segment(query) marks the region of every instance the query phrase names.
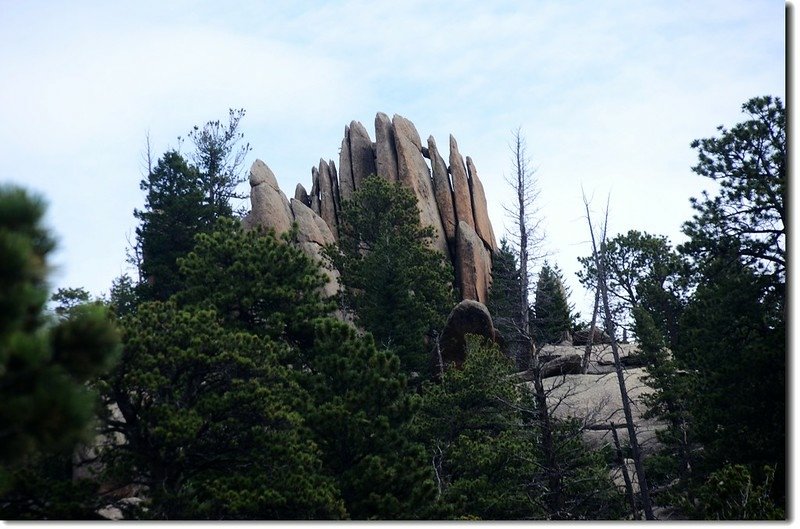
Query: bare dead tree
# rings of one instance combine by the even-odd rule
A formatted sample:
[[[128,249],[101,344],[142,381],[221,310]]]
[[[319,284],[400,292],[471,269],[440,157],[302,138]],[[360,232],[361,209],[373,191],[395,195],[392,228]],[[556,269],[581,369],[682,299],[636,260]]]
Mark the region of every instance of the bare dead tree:
[[[597,271],[597,286],[603,305],[606,332],[610,338],[614,365],[619,385],[623,411],[628,432],[629,441],[638,479],[642,506],[647,520],[655,519],[653,512],[643,464],[643,460],[631,411],[631,404],[620,359],[618,344],[616,340],[614,324],[610,308],[605,271],[605,240],[598,249],[592,223],[588,200],[584,194],[583,198],[592,246],[592,255]],[[607,202],[602,233],[606,234],[607,230],[609,206]]]
[[[512,236],[512,242],[518,249],[521,285],[517,297],[516,336],[511,340],[518,345],[516,356],[518,368],[524,369],[530,366],[533,376],[535,412],[541,435],[541,445],[548,490],[548,508],[555,517],[561,512],[562,498],[562,481],[553,441],[553,427],[547,402],[547,397],[540,374],[540,367],[532,333],[530,318],[530,299],[532,280],[532,264],[543,256],[542,248],[544,240],[542,221],[538,204],[539,191],[534,171],[530,166],[525,140],[519,127],[514,133],[511,148],[514,173],[506,180],[515,192],[516,200],[513,206],[504,208],[512,220],[515,230]]]

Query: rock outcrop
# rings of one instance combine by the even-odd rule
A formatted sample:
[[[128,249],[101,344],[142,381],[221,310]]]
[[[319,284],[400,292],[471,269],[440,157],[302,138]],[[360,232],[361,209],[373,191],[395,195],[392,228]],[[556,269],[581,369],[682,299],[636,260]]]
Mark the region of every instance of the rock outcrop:
[[[491,282],[492,256],[497,246],[488,213],[485,192],[472,159],[468,156],[465,163],[454,137],[450,136],[449,168],[440,152],[433,137],[428,137],[427,146],[423,146],[418,131],[412,122],[402,116],[378,113],[375,118],[375,139],[373,143],[366,128],[356,120],[345,126],[339,154],[338,172],[334,161],[321,159],[311,170],[311,191],[299,183],[295,190],[294,199],[311,211],[298,213],[305,219],[310,213],[320,218],[327,226],[333,241],[338,240],[342,206],[371,174],[375,174],[391,182],[399,182],[413,192],[417,199],[420,220],[423,225],[432,227],[434,232],[433,247],[447,257],[453,265],[461,299],[470,299],[486,303]],[[251,171],[252,209],[245,222],[249,226],[263,226],[282,233],[288,230],[298,214],[289,207],[289,202],[278,186],[274,175],[264,163],[258,160]]]
[[[463,363],[466,357],[466,334],[473,334],[482,336],[490,340],[495,340],[495,333],[491,315],[484,304],[471,300],[463,300],[453,308],[448,318],[439,340],[442,361],[445,366],[452,364],[459,366]]]
[[[273,229],[278,235],[291,229],[293,218],[289,205],[288,199],[280,189],[275,176],[269,167],[262,161],[258,159],[251,166],[249,181],[251,188],[251,210],[245,219],[245,226],[260,226],[266,229]]]
[[[245,217],[244,224],[246,228],[260,227],[273,230],[278,236],[292,229],[293,223],[297,224],[296,244],[309,256],[323,264],[323,269],[328,277],[328,281],[322,290],[325,295],[332,296],[338,292],[338,272],[327,266],[322,251],[324,246],[335,242],[335,238],[328,223],[313,208],[323,208],[328,213],[330,208],[322,204],[317,195],[309,198],[301,184],[297,186],[294,198],[289,201],[278,186],[276,178],[268,166],[262,160],[255,160],[250,171],[251,199],[251,212]],[[323,175],[315,168],[314,175],[315,179],[313,189],[318,189],[323,186],[323,196],[331,195],[329,166],[321,161],[320,165]],[[328,185],[321,184],[322,177],[328,177]]]
[[[486,304],[488,298],[488,293],[491,282],[491,254],[473,228],[464,221],[460,221],[457,228],[455,269],[457,282],[461,291],[463,299],[472,299]]]

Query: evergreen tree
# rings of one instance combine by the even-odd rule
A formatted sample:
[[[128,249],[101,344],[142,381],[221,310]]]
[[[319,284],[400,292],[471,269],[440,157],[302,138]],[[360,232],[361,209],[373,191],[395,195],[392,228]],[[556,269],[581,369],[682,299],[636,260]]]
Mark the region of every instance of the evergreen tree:
[[[360,519],[414,518],[431,493],[432,485],[421,447],[407,440],[403,434],[413,412],[397,357],[388,351],[379,352],[370,338],[358,336],[352,327],[329,317],[334,305],[324,300],[320,289],[326,280],[319,266],[291,243],[291,234],[279,240],[271,233],[243,230],[235,220],[221,219],[215,232],[198,235],[196,247],[179,263],[188,287],[173,298],[186,311],[213,309],[221,327],[228,333],[237,333],[280,345],[273,350],[274,361],[286,369],[285,373],[307,396],[294,402],[292,410],[301,418],[320,454],[316,472],[332,482],[343,505],[342,516]],[[217,341],[214,346],[224,348],[224,341]]]
[[[435,470],[438,493],[430,517],[434,518],[499,520],[516,519],[540,519],[546,516],[542,503],[544,490],[531,485],[540,456],[536,442],[527,425],[530,418],[523,412],[526,394],[512,379],[513,365],[496,347],[481,342],[478,337],[468,339],[466,359],[460,369],[448,369],[439,383],[428,382],[423,386],[421,411],[415,422],[416,436],[424,441]]]
[[[517,257],[507,240],[503,237],[497,252],[493,255],[492,272],[492,279],[487,306],[491,314],[495,329],[499,330],[506,344],[504,349],[511,358],[516,362],[523,353],[513,341],[519,335],[522,323],[520,319],[518,310],[521,285],[520,271],[517,262]]]
[[[551,267],[546,261],[540,271],[536,289],[533,324],[534,328],[534,335],[538,344],[549,343],[558,343],[569,338],[574,319],[567,297],[567,292],[562,275],[557,266]]]
[[[193,250],[178,262],[186,286],[176,297],[180,304],[214,308],[227,327],[261,336],[293,342],[310,331],[310,322],[317,318],[332,314],[334,303],[323,299],[321,291],[326,279],[319,266],[297,247],[289,243],[291,234],[281,238],[256,230],[245,231],[237,220],[222,218],[217,224],[214,232],[198,234]]]
[[[145,505],[135,514],[154,519],[297,519],[336,518],[344,516],[344,509],[333,481],[319,472],[320,454],[299,412],[308,396],[296,383],[287,369],[279,364],[281,343],[223,327],[213,310],[179,309],[173,302],[141,304],[135,316],[125,320],[125,350],[121,367],[108,381],[110,402],[118,407],[122,420],[109,417],[110,431],[124,435],[125,444],[110,451],[106,464],[132,482],[144,486]]]
[[[637,307],[643,307],[653,318],[660,331],[667,339],[670,347],[675,347],[678,334],[677,323],[685,300],[688,272],[686,263],[672,247],[666,237],[632,230],[618,235],[606,243],[604,249],[610,308],[616,324],[633,331],[633,310]],[[597,272],[593,256],[578,258],[584,269],[578,274],[582,285],[595,290],[597,283]]]
[[[230,109],[228,125],[212,120],[202,127],[196,126],[188,133],[196,149],[186,157],[175,150],[167,151],[153,167],[148,167],[148,174],[140,183],[141,190],[146,192],[145,206],[143,210],[134,210],[134,216],[141,222],[136,231],[137,245],[135,249],[141,284],[140,289],[143,300],[165,300],[184,287],[176,263],[178,258],[184,256],[194,247],[194,235],[212,231],[218,218],[233,216],[232,199],[243,198],[235,193],[236,185],[242,182],[241,167],[245,156],[250,149],[249,144],[238,145],[243,136],[238,127],[245,110]]]
[[[334,267],[339,270],[343,292],[343,309],[352,311],[358,324],[373,335],[379,346],[390,349],[400,357],[405,372],[427,372],[430,368],[430,356],[425,338],[434,330],[441,329],[454,302],[452,269],[445,257],[431,247],[433,228],[421,226],[415,195],[400,184],[392,184],[374,175],[365,180],[343,207],[338,247],[328,248],[327,253]]]
[[[175,261],[190,251],[194,244],[194,238],[196,234],[210,231],[220,211],[230,215],[230,209],[225,210],[224,204],[208,205],[204,203],[205,197],[200,182],[200,176],[196,167],[188,163],[184,157],[175,151],[169,151],[157,162],[156,166],[140,184],[140,188],[147,193],[144,210],[134,210],[134,216],[142,223],[135,230],[141,254],[140,277],[143,284],[141,288],[145,300],[164,300],[184,287]]]
[[[67,504],[77,495],[63,469],[70,464],[68,455],[77,442],[85,438],[97,401],[96,394],[85,384],[114,363],[120,339],[102,306],[95,305],[73,305],[63,310],[59,321],[49,321],[44,309],[47,298],[48,256],[54,246],[51,236],[41,225],[44,208],[43,202],[18,188],[2,187],[0,191],[0,282],[0,426],[0,515],[4,518],[50,518],[77,511]],[[60,495],[32,494],[28,487],[40,470],[52,470],[54,474],[41,476],[42,489],[61,491]],[[63,291],[65,299],[73,291]]]

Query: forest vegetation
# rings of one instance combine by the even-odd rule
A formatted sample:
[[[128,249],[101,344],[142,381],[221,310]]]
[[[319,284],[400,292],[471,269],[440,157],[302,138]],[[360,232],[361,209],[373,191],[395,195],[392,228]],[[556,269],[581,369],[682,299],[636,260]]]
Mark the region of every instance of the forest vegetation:
[[[141,520],[357,519],[362,520],[477,520],[632,519],[666,512],[678,519],[784,519],[787,513],[786,398],[786,130],[784,105],[777,97],[756,97],[743,104],[744,120],[691,143],[698,156],[692,171],[714,185],[690,202],[695,213],[682,224],[686,242],[675,246],[664,236],[632,229],[615,235],[598,228],[596,247],[581,261],[580,284],[597,295],[593,315],[576,314],[562,269],[540,252],[519,208],[523,239],[509,233],[494,253],[488,309],[502,341],[469,336],[463,365],[436,365],[438,338],[459,296],[454,269],[432,246],[433,229],[420,223],[415,196],[400,184],[369,177],[342,206],[338,240],[323,251],[339,274],[340,296],[324,296],[325,269],[296,246],[297,229],[284,233],[245,227],[235,201],[248,148],[238,127],[245,111],[191,129],[188,154],[171,149],[150,161],[141,182],[145,206],[133,212],[138,224],[129,257],[134,275],[120,275],[99,299],[80,287],[49,291],[49,260],[56,236],[42,226],[46,200],[17,187],[0,186],[0,519],[68,520],[116,517]],[[649,389],[646,416],[662,423],[656,453],[636,454],[635,440],[598,449],[587,446],[581,421],[553,415],[538,353],[586,329],[613,342],[634,341]],[[637,490],[615,483],[611,473],[632,456],[636,460]],[[534,185],[517,135],[518,186]],[[533,386],[519,383],[521,371],[533,373]]]

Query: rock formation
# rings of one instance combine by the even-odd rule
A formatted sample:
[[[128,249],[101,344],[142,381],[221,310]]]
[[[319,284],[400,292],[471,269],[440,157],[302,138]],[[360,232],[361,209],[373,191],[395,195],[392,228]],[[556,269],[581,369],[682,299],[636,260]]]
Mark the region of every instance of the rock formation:
[[[335,238],[327,222],[312,209],[315,205],[320,208],[321,202],[311,197],[311,208],[305,190],[300,184],[296,189],[295,196],[290,202],[279,188],[274,175],[267,165],[262,160],[255,160],[250,171],[251,199],[251,211],[244,220],[245,228],[261,227],[273,230],[278,236],[290,230],[293,224],[297,224],[296,244],[309,256],[323,264],[323,269],[329,279],[323,290],[324,295],[333,296],[338,290],[338,272],[328,267],[323,257],[322,250],[324,246],[335,242]],[[320,172],[316,170],[314,187],[319,188]],[[326,163],[324,170],[329,173]],[[324,167],[321,161],[320,167]]]
[[[328,231],[323,234],[315,232],[313,239],[320,248],[329,233],[334,241],[338,239],[342,205],[369,175],[375,174],[391,182],[399,182],[413,192],[417,199],[421,223],[434,229],[433,247],[448,257],[453,266],[461,298],[486,303],[491,282],[492,253],[498,248],[488,214],[485,192],[472,159],[468,156],[465,163],[454,137],[450,136],[449,168],[440,152],[433,137],[428,137],[427,146],[423,146],[418,131],[412,122],[396,114],[390,119],[385,113],[377,113],[375,120],[375,143],[371,140],[365,127],[359,121],[353,121],[345,127],[339,155],[338,174],[334,161],[321,159],[311,170],[311,190],[298,183],[293,199],[308,210],[295,211],[299,206],[291,205],[278,186],[275,177],[263,161],[257,160],[250,173],[252,210],[245,221],[248,226],[259,225],[283,233],[301,216],[310,227],[309,214],[315,215],[327,225]],[[309,253],[318,258],[308,247]]]
[[[452,309],[439,340],[443,366],[453,363],[459,367],[463,363],[466,357],[466,334],[473,334],[482,336],[490,340],[495,340],[495,331],[490,313],[484,304],[471,300],[463,300]]]

